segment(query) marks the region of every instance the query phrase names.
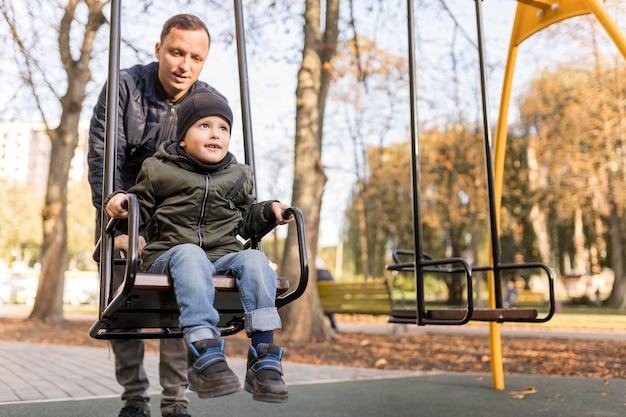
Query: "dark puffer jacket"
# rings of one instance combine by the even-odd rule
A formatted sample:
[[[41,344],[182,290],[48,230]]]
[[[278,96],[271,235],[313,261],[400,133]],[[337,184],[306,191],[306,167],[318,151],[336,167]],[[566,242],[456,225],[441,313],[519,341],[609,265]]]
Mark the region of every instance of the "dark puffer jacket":
[[[175,104],[170,103],[165,97],[158,83],[158,61],[147,65],[137,65],[121,71],[119,81],[119,118],[118,123],[115,190],[126,190],[134,184],[142,163],[148,157],[153,155],[161,143],[174,140],[176,131],[176,106],[186,99],[189,93]],[[101,211],[102,197],[106,103],[106,84],[101,92],[92,117],[89,134],[88,164],[89,168],[88,180],[91,186],[93,204],[99,212]],[[201,86],[216,91],[204,82],[197,81],[189,91]]]
[[[272,200],[256,203],[253,188],[253,176],[251,167],[239,163],[230,152],[223,162],[214,166],[202,165],[187,156],[174,142],[166,147],[164,143],[153,157],[146,159],[137,178],[137,183],[127,191],[136,195],[139,203],[141,216],[140,227],[145,234],[147,243],[142,253],[142,270],[148,270],[153,261],[170,248],[183,243],[190,243],[202,246],[210,260],[214,260],[228,253],[240,251],[243,247],[237,236],[248,238],[276,222],[271,206]]]

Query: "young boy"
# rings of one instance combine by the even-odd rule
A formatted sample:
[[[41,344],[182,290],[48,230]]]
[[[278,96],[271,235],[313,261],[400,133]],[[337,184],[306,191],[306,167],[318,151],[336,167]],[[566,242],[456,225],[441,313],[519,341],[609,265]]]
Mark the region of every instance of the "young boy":
[[[257,250],[244,250],[237,236],[246,238],[263,229],[270,223],[283,224],[293,221],[293,215],[285,219],[281,214],[289,207],[277,201],[256,202],[253,193],[253,177],[251,167],[239,163],[228,150],[233,117],[231,110],[224,99],[204,88],[199,88],[178,107],[177,142],[163,144],[155,154],[143,163],[135,185],[126,192],[136,194],[140,205],[141,227],[147,242],[142,252],[142,270],[170,274],[180,310],[179,320],[187,346],[190,388],[202,398],[216,397],[233,393],[239,389],[238,378],[227,365],[224,355],[224,344],[217,326],[219,315],[213,305],[215,294],[212,278],[213,274],[230,274],[237,277],[237,284],[245,313],[245,329],[251,340],[244,388],[253,394],[255,400],[270,402],[287,402],[287,388],[282,378],[282,348],[273,345],[273,330],[281,328],[281,321],[275,306],[277,276],[263,253]],[[129,214],[123,206],[125,194],[117,191],[106,200],[106,212],[111,217],[125,217]]]

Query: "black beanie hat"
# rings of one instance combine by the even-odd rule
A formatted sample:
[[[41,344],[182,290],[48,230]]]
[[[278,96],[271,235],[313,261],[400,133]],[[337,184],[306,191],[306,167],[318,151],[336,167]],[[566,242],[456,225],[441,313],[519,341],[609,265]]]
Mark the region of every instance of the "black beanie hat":
[[[217,94],[203,87],[195,89],[178,107],[177,112],[177,141],[181,141],[189,128],[198,120],[204,117],[216,115],[221,117],[227,121],[230,128],[232,128],[233,116],[232,112],[226,100]]]

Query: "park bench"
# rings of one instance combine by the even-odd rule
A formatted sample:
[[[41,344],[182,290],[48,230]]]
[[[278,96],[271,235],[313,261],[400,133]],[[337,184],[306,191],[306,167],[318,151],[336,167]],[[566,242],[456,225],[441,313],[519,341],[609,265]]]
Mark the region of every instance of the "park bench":
[[[527,290],[524,290],[520,292],[512,303],[512,305],[516,307],[525,306],[541,306],[547,304],[549,300],[546,297],[544,293]]]
[[[389,315],[392,310],[392,300],[391,289],[389,283],[386,279],[376,279],[378,280],[345,282],[331,281],[321,281],[317,282],[317,287],[322,308],[325,315],[334,314],[358,314]]]

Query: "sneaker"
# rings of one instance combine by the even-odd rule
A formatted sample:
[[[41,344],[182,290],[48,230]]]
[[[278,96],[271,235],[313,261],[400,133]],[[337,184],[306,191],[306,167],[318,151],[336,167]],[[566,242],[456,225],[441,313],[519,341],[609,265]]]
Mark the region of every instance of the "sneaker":
[[[288,389],[282,378],[283,373],[281,361],[282,357],[283,349],[279,347],[262,343],[258,345],[257,349],[251,346],[248,354],[247,369],[244,389],[252,394],[254,400],[267,402],[280,403],[288,402]]]
[[[118,416],[119,417],[150,417],[150,411],[141,409],[141,408],[136,407],[132,406],[126,406],[121,409],[121,410]]]
[[[224,341],[220,339],[205,339],[188,345],[188,357],[189,369],[188,373],[189,385],[190,390],[196,392],[200,398],[207,398],[223,396],[237,392],[240,388],[239,380],[227,364],[224,355]]]
[[[163,414],[162,417],[192,417],[188,413],[186,408],[180,405],[176,405],[173,411],[167,414]]]

